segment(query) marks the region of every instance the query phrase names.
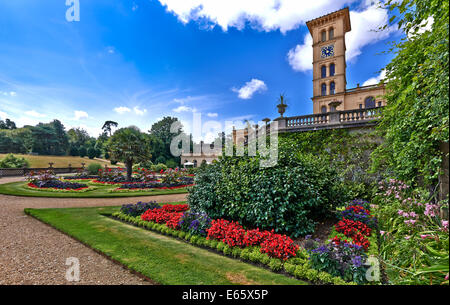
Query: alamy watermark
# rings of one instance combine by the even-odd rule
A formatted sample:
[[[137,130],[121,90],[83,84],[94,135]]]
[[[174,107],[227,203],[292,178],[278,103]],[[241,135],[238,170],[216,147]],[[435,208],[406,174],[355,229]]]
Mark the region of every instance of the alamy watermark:
[[[65,18],[66,17],[67,22],[80,21],[80,4],[79,0],[66,0],[65,4],[70,7],[66,10]]]
[[[66,270],[66,274],[65,276],[66,280],[70,282],[79,282],[80,280],[80,266],[79,259],[75,257],[70,257],[66,259],[65,265],[70,267]]]
[[[201,156],[205,157],[222,155],[229,156],[244,156],[246,148],[248,156],[260,156],[260,167],[265,168],[277,165],[278,159],[278,122],[274,121],[269,124],[261,121],[256,124],[247,120],[246,127],[239,129],[234,129],[234,121],[225,121],[225,125],[218,121],[210,120],[202,124],[201,113],[197,112],[193,112],[193,121],[191,133],[193,139],[201,138],[206,133],[216,135],[213,143],[194,143],[191,153],[191,136],[184,133],[180,133],[182,126],[181,122],[175,121],[170,128],[170,132],[178,135],[173,138],[170,146],[170,150],[173,156],[177,157],[182,156]]]

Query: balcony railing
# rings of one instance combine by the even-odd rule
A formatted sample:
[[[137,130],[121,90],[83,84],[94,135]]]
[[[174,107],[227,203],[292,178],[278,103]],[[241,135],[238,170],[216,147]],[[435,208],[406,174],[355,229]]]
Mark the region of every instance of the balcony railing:
[[[323,127],[335,125],[352,125],[353,123],[360,124],[366,124],[371,123],[381,118],[381,109],[384,107],[375,107],[377,108],[360,109],[348,110],[309,115],[281,118],[277,119],[281,125],[281,129],[301,128],[303,127],[308,128]],[[284,125],[281,121],[286,120]]]

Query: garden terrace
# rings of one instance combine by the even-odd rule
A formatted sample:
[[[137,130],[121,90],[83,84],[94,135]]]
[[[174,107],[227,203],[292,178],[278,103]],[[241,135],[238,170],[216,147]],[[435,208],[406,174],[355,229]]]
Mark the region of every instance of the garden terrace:
[[[374,107],[376,108],[347,110],[342,111],[330,112],[319,114],[315,114],[299,116],[286,117],[282,117],[275,119],[278,123],[279,132],[295,132],[310,131],[326,129],[356,128],[371,127],[376,125],[381,117],[382,109],[385,107]]]

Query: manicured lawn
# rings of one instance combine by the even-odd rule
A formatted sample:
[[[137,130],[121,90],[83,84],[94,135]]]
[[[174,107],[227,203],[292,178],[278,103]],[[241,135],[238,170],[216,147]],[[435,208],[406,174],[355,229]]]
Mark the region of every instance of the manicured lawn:
[[[118,211],[119,207],[96,207],[91,208],[37,209],[26,209],[27,213],[60,230],[95,249],[100,251],[115,260],[161,284],[175,285],[180,284],[192,285],[215,284],[307,284],[301,281],[279,274],[196,247],[176,239],[116,221],[100,214],[109,214]]]
[[[61,156],[39,155],[13,154],[17,157],[22,157],[26,159],[30,162],[30,168],[45,168],[49,167],[50,162],[54,163],[52,167],[68,167],[69,163],[73,167],[82,167],[81,163],[85,163],[85,168],[91,163],[98,163],[104,166],[105,164],[109,167],[124,166],[123,164],[119,163],[115,166],[110,164],[110,162],[98,159],[90,159],[86,157],[84,158],[72,156]],[[8,154],[0,154],[0,159],[4,158]]]
[[[30,189],[26,187],[27,182],[11,182],[13,183],[0,184],[0,194],[34,197],[45,197],[80,198],[91,198],[128,197],[143,196],[160,195],[173,194],[188,193],[185,188],[147,191],[125,192],[124,193],[116,192],[111,193],[107,190],[117,188],[117,186],[111,185],[102,185],[96,186],[97,189],[85,192],[76,193],[72,192],[65,193],[63,192],[55,192]]]

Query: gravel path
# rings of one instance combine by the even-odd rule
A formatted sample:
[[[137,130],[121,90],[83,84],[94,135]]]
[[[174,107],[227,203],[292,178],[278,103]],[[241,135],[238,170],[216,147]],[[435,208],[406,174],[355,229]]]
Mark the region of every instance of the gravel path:
[[[0,195],[0,284],[97,284],[106,285],[113,284],[117,285],[124,284],[151,284],[64,234],[23,213],[24,208],[84,207],[93,206],[109,206],[136,202],[140,200],[155,200],[159,202],[184,201],[186,194],[175,194],[167,195],[132,198],[47,198],[21,197]],[[66,264],[66,258],[75,257],[79,259],[80,265],[80,282],[70,282],[66,280],[66,271],[70,268]],[[21,180],[23,178],[0,178],[0,184]]]

